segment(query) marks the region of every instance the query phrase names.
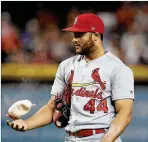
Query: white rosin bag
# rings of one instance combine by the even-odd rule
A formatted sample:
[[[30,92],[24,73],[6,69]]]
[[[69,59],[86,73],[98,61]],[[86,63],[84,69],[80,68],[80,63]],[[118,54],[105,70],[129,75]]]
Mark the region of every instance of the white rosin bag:
[[[8,110],[8,114],[14,117],[19,118],[26,114],[30,111],[32,106],[36,106],[36,104],[32,104],[31,101],[27,100],[20,100],[22,101],[18,101],[13,104]]]

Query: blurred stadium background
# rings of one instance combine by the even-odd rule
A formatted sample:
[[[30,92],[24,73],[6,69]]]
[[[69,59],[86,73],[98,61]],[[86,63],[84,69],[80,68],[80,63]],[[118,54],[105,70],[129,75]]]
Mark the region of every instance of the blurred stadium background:
[[[5,116],[9,107],[16,101],[24,99],[28,99],[37,104],[24,118],[28,117],[35,113],[40,107],[47,103],[50,97],[50,92],[54,77],[56,71],[59,63],[63,60],[75,54],[73,46],[71,42],[72,36],[71,34],[62,32],[61,29],[66,27],[72,25],[74,19],[78,14],[88,12],[93,12],[102,18],[105,24],[104,44],[104,48],[117,56],[133,70],[135,79],[135,99],[133,115],[133,119],[131,123],[122,135],[123,142],[148,142],[148,2],[144,1],[125,1],[95,1],[91,2],[69,1],[62,2],[56,1],[45,2],[39,1],[35,2],[19,1],[21,2],[5,1],[1,2],[1,69],[1,95],[2,113],[1,117],[2,139],[1,137],[2,142],[17,142],[15,141],[24,142],[30,142],[34,141],[39,142],[63,142],[65,133],[64,129],[58,129],[53,124],[51,125],[23,133],[17,132],[8,127],[5,122],[7,118]]]

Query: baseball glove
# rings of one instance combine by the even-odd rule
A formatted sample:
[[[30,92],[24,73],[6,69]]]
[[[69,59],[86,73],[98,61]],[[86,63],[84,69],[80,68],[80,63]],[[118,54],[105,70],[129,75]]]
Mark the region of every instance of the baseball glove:
[[[68,84],[67,84],[63,93],[61,94],[56,95],[54,104],[55,106],[54,105],[53,121],[58,128],[62,128],[67,126],[69,120],[70,114],[71,101],[72,87],[73,74],[74,74],[73,70],[72,69],[71,74],[68,80]]]

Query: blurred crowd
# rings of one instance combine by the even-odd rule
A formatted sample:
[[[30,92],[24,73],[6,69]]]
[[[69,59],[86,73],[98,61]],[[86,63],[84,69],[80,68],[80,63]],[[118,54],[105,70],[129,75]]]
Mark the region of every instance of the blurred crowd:
[[[48,9],[41,9],[37,12],[36,17],[34,17],[25,23],[25,28],[22,30],[14,23],[12,21],[11,13],[6,11],[1,13],[1,49],[1,53],[2,58],[1,59],[2,63],[59,63],[63,60],[75,55],[75,51],[72,42],[72,33],[63,32],[60,27],[57,19],[63,18],[61,17],[57,17]],[[138,64],[148,64],[148,3],[141,3],[123,2],[121,6],[117,10],[113,12],[107,11],[95,11],[92,9],[81,10],[76,7],[70,9],[66,16],[66,23],[64,27],[71,26],[76,16],[84,12],[92,12],[96,14],[101,17],[105,24],[105,30],[104,37],[103,41],[105,50],[110,51],[121,59],[124,63],[133,65]]]

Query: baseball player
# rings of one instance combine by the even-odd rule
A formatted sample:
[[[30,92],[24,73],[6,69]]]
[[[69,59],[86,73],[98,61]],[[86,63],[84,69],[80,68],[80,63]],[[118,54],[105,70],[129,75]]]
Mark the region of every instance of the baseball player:
[[[74,56],[61,62],[57,71],[54,82],[51,92],[52,96],[48,103],[44,106],[34,115],[26,120],[19,119],[11,122],[7,120],[7,124],[16,130],[21,131],[25,131],[29,130],[49,124],[54,122],[57,127],[65,127],[66,133],[65,142],[121,142],[120,136],[130,122],[132,117],[132,109],[134,97],[134,83],[133,74],[130,68],[125,65],[122,61],[111,53],[106,51],[103,46],[103,40],[104,26],[103,22],[99,17],[94,14],[86,13],[87,14],[82,14],[75,18],[73,26],[62,30],[69,32],[73,32],[73,40],[75,47],[77,55]]]

